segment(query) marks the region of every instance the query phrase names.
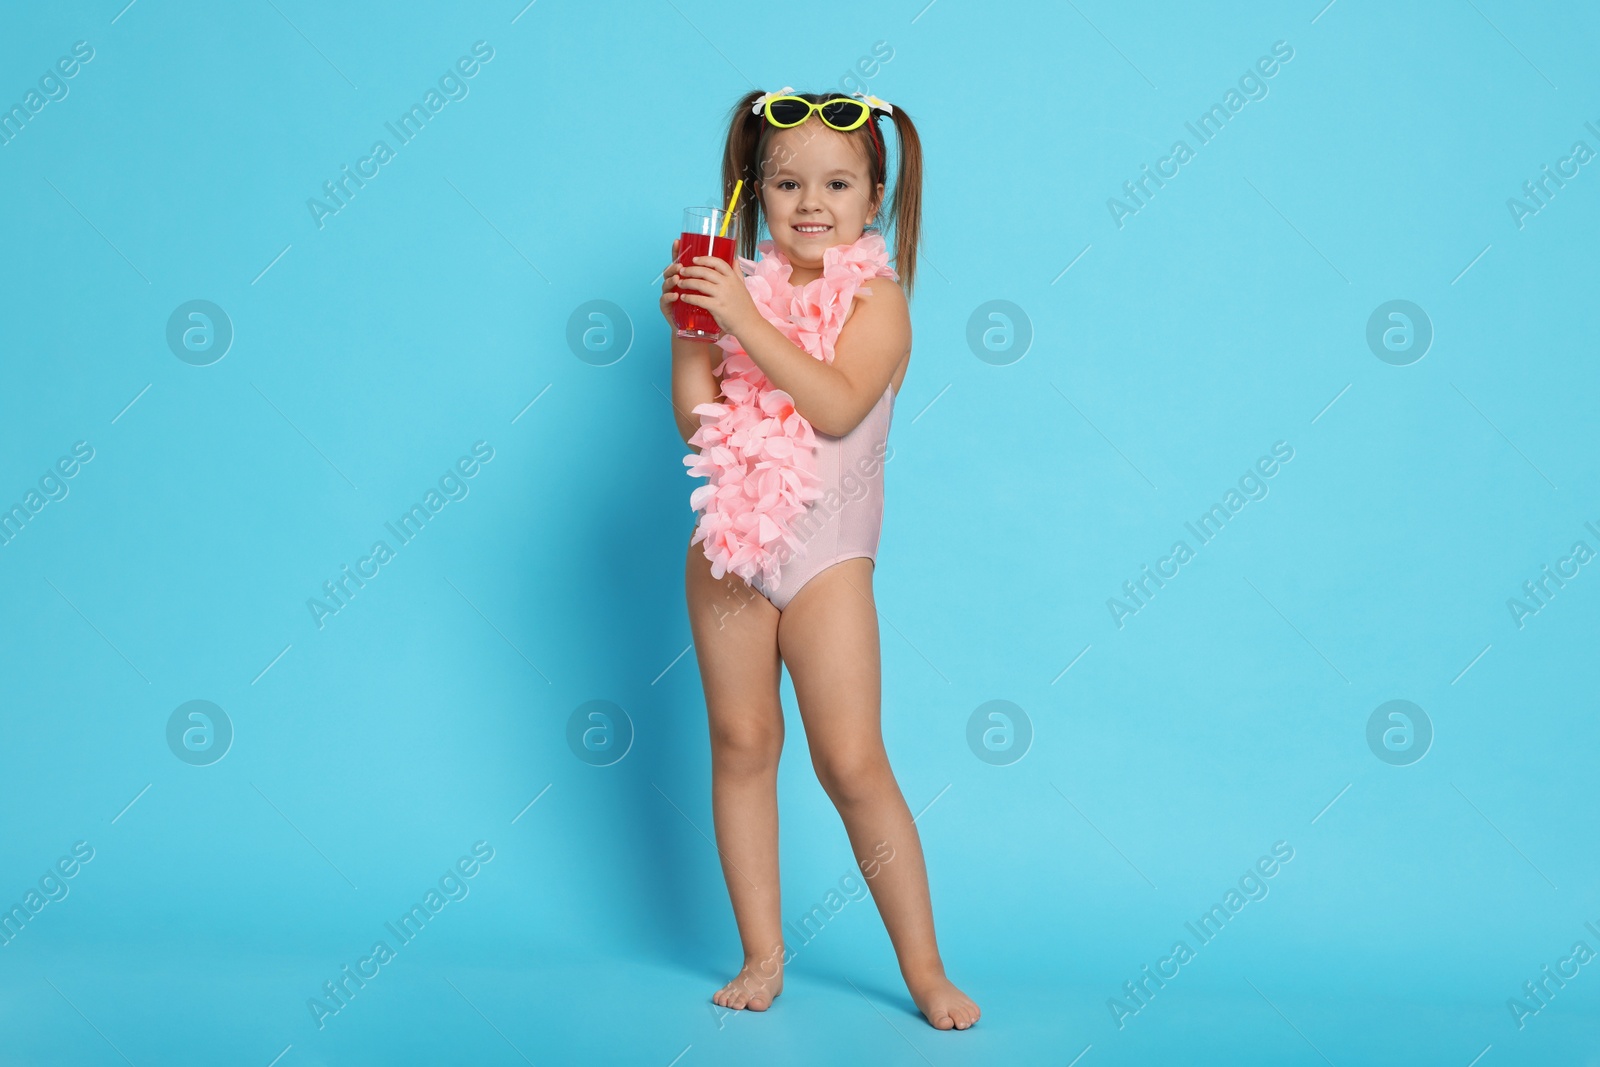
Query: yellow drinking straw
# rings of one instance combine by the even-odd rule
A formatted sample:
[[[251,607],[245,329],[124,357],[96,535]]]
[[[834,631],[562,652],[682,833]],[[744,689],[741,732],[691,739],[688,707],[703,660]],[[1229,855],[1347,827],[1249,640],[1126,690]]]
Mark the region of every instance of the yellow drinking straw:
[[[719,237],[725,237],[728,226],[731,220],[733,211],[737,206],[742,187],[742,179],[737,179],[736,183],[728,205],[724,214],[724,218]]]

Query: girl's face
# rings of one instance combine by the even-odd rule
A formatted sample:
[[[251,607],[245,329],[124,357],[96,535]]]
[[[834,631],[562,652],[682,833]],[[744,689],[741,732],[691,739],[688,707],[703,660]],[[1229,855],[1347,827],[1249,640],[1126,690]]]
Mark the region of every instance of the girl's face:
[[[759,183],[764,210],[775,245],[798,271],[820,272],[826,247],[856,242],[875,215],[884,184],[870,185],[863,149],[851,136],[830,129],[814,114],[803,124],[776,132],[768,142],[768,156],[762,172],[769,176]]]

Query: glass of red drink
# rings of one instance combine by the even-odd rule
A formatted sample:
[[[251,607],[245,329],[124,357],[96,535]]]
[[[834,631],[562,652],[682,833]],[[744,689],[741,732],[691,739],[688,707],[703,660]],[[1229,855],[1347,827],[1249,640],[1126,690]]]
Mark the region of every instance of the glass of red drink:
[[[728,217],[723,207],[690,207],[685,210],[677,264],[691,267],[696,256],[713,256],[733,265],[738,231],[737,215]],[[705,308],[684,302],[681,298],[672,304],[677,337],[691,340],[716,342],[723,334],[712,314]],[[726,235],[720,235],[726,218],[728,223]],[[698,290],[681,290],[685,293],[698,293]]]

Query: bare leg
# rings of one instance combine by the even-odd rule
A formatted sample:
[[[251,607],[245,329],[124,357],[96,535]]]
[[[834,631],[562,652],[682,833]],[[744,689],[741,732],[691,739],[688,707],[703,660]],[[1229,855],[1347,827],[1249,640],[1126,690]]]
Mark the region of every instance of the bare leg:
[[[765,1010],[782,988],[783,945],[780,900],[776,779],[784,732],[779,690],[780,668],[776,636],[779,614],[773,605],[734,574],[714,580],[701,545],[689,545],[685,587],[688,611],[708,709],[712,755],[712,787],[715,836],[745,957],[739,974],[711,998],[722,1007]]]
[[[946,978],[936,942],[924,857],[910,811],[894,777],[883,745],[880,715],[880,654],[876,611],[872,596],[873,561],[858,557],[826,569],[804,586],[781,614],[778,629],[779,648],[793,680],[816,774],[844,821],[857,861],[865,873],[913,999],[933,1027],[965,1029],[978,1021],[978,1006]]]

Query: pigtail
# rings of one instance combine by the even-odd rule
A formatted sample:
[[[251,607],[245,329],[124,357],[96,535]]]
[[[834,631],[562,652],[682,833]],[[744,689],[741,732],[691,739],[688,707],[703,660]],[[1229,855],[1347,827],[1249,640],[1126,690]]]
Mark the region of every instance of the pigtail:
[[[898,170],[895,182],[890,216],[895,233],[895,268],[908,298],[912,295],[915,280],[917,251],[920,243],[920,227],[923,163],[919,136],[911,120],[902,107],[896,105],[892,114],[898,142]]]
[[[726,204],[738,180],[742,179],[744,183],[735,213],[739,230],[737,254],[747,259],[755,260],[761,219],[761,207],[755,184],[760,177],[758,156],[766,122],[763,117],[750,110],[764,93],[754,89],[736,103],[730,115],[728,139],[722,166],[722,203]]]

